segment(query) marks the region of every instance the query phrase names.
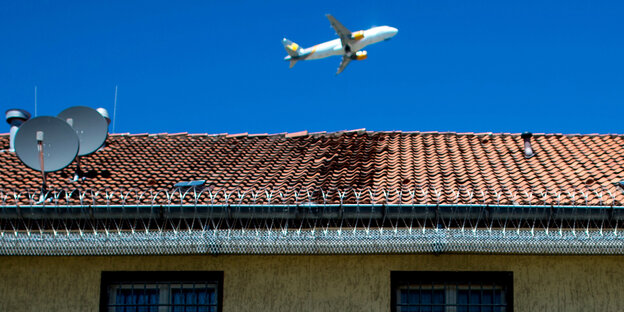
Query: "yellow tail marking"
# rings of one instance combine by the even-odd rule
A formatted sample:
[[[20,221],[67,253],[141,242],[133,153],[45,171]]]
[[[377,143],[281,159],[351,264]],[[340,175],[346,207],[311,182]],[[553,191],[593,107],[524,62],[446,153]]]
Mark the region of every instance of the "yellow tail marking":
[[[292,43],[292,44],[288,46],[290,50],[295,51],[297,51],[299,47],[299,45],[295,43]]]

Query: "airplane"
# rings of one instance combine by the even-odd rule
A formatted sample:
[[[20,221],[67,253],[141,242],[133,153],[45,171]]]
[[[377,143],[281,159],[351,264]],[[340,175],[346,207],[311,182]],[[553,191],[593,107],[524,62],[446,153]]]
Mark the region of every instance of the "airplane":
[[[339,37],[340,38],[316,45],[309,48],[303,48],[297,44],[285,38],[281,41],[289,55],[283,59],[290,62],[290,68],[294,67],[297,61],[318,59],[336,55],[342,55],[342,59],[336,75],[340,74],[352,60],[363,60],[367,58],[367,51],[359,51],[368,45],[383,41],[388,40],[397,34],[398,29],[387,26],[374,27],[367,30],[362,30],[354,32],[350,31],[331,15],[327,14],[326,16]]]

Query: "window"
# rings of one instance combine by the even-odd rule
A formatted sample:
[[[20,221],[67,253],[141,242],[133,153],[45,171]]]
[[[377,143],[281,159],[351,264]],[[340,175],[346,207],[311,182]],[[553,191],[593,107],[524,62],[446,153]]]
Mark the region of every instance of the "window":
[[[513,272],[406,272],[396,271],[391,273],[392,293],[392,311],[397,312],[513,312]]]
[[[221,312],[222,296],[223,272],[169,271],[167,272],[102,272],[100,311],[106,312]]]

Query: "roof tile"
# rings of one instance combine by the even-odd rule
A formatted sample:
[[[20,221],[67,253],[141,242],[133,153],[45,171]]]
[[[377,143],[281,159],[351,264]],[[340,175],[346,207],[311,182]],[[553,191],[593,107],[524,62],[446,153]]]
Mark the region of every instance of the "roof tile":
[[[185,134],[115,134],[108,137],[105,148],[81,158],[81,170],[90,174],[88,178],[74,182],[75,162],[65,169],[48,174],[49,187],[59,189],[99,190],[104,188],[114,190],[172,190],[175,182],[198,179],[205,179],[210,192],[222,190],[224,194],[241,191],[245,194],[274,192],[281,202],[292,202],[296,192],[311,192],[316,201],[333,203],[417,201],[417,203],[562,204],[596,203],[622,205],[624,194],[614,183],[624,179],[624,135],[535,135],[531,140],[536,156],[526,160],[523,154],[523,141],[518,134],[486,134],[435,132],[375,132],[359,129],[328,134],[300,132],[292,133],[250,135],[246,133],[230,135]],[[40,174],[24,166],[13,153],[2,151],[0,155],[0,189],[36,189],[40,184]],[[0,148],[8,149],[8,134],[0,135]],[[223,195],[220,200],[234,202],[236,197]],[[251,195],[245,195],[241,202],[251,202]],[[265,194],[253,201],[269,200]],[[403,191],[414,196],[398,195]],[[320,194],[324,192],[330,194],[323,198]],[[342,200],[337,190],[343,193]]]

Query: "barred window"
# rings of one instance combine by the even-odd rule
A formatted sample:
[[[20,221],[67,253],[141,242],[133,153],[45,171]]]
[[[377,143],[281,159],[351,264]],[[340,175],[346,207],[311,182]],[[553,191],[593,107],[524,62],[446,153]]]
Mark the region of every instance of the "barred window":
[[[170,271],[164,272],[131,272],[102,272],[100,311],[113,312],[217,312],[221,311],[223,272]]]
[[[396,271],[391,273],[392,293],[392,311],[399,312],[513,312],[513,272],[467,272],[463,271],[453,272],[408,272]]]

